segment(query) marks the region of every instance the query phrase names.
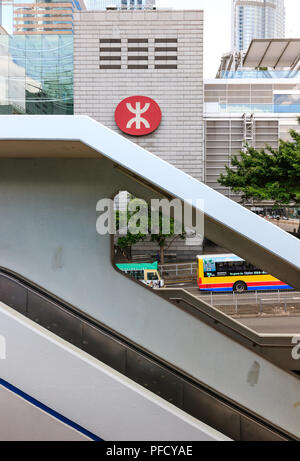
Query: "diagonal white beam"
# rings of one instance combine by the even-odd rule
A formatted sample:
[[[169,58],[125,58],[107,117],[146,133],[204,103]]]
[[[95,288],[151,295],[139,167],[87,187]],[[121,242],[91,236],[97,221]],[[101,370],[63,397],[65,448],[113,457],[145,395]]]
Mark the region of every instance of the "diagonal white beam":
[[[80,141],[112,161],[171,195],[185,201],[200,199],[204,200],[205,206],[205,233],[212,240],[271,273],[300,291],[300,240],[295,238],[271,223],[266,221],[245,208],[229,199],[125,138],[86,116],[13,116],[0,116],[0,150],[2,140],[8,140],[12,142],[16,140]]]

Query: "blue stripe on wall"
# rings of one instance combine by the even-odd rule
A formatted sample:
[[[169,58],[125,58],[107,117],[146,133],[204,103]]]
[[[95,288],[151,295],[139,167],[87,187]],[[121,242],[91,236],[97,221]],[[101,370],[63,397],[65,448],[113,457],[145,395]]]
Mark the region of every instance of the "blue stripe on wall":
[[[42,410],[47,413],[51,415],[62,422],[88,437],[94,441],[103,441],[102,439],[72,421],[43,404],[6,381],[0,378],[0,385],[6,388]]]

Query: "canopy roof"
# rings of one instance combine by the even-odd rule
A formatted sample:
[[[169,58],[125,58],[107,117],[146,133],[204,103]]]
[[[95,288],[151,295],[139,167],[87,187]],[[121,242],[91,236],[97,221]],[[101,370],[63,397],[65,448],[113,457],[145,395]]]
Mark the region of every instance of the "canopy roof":
[[[248,49],[243,61],[243,66],[247,68],[252,68],[265,67],[277,69],[281,69],[288,68],[292,70],[295,68],[299,61],[300,57],[300,39],[253,39]]]

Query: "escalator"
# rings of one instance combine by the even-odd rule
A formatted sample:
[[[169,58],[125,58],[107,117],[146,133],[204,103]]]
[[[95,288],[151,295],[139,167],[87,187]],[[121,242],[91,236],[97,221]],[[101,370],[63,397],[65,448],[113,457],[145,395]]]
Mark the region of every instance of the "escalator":
[[[33,321],[99,360],[194,417],[224,434],[234,440],[241,441],[256,441],[263,440],[272,441],[293,440],[297,438],[266,420],[219,393],[134,343],[73,306],[66,303],[20,276],[5,269],[0,269],[0,301],[6,304]]]
[[[172,303],[177,307],[182,309],[190,313],[203,322],[229,337],[238,342],[262,357],[270,361],[281,368],[298,375],[300,374],[300,361],[293,360],[292,353],[293,346],[292,341],[292,335],[286,334],[259,334],[240,323],[204,301],[191,294],[186,290],[178,288],[169,288],[159,291],[160,296]]]

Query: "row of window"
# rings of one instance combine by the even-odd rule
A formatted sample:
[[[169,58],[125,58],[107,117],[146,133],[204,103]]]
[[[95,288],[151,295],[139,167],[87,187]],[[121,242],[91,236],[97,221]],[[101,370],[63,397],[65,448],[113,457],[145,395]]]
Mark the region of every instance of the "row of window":
[[[149,50],[154,51],[155,69],[177,69],[177,62],[178,58],[177,53],[178,49],[177,46],[178,38],[158,38],[154,40],[154,44],[149,45],[149,40],[146,38],[131,38],[127,40],[127,69],[149,69]],[[100,61],[99,69],[121,69],[121,39],[111,38],[100,39],[100,53],[99,57]]]
[[[267,273],[257,268],[251,264],[244,261],[239,262],[223,262],[217,263],[211,269],[204,272],[204,277],[218,277],[239,276],[263,275],[267,275]]]
[[[127,270],[129,271],[124,271],[124,273],[135,278],[137,280],[143,281],[145,276],[145,274],[143,270]],[[146,276],[148,281],[154,281],[159,280],[159,278],[157,272],[148,272]]]

